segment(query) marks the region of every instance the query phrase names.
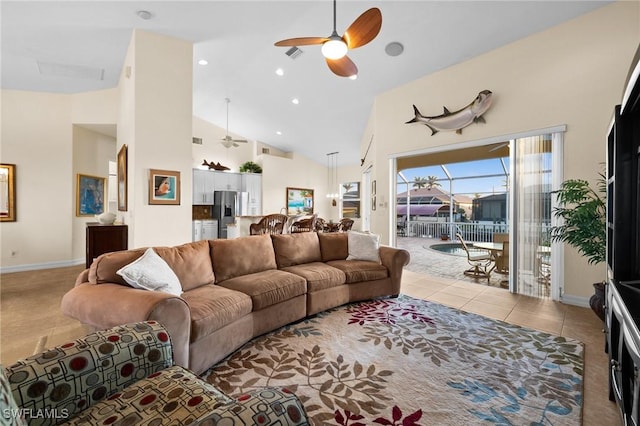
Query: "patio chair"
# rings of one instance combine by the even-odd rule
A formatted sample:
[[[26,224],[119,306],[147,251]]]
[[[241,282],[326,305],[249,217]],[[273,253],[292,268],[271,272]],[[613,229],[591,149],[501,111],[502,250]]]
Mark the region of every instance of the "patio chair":
[[[507,274],[509,273],[509,246],[510,244],[508,240],[504,241],[501,241],[503,245],[503,250],[495,255],[495,261],[496,267],[495,269],[498,273]],[[500,242],[496,241],[494,238],[494,242]]]
[[[456,236],[461,244],[463,249],[466,253],[468,262],[471,266],[471,268],[464,271],[465,275],[475,278],[486,278],[489,282],[490,276],[489,267],[492,262],[492,255],[488,252],[470,253],[469,249],[460,232],[456,232]]]
[[[280,214],[271,214],[265,216],[257,223],[250,225],[250,235],[275,234],[282,234],[283,232],[284,225],[288,218],[286,215]]]

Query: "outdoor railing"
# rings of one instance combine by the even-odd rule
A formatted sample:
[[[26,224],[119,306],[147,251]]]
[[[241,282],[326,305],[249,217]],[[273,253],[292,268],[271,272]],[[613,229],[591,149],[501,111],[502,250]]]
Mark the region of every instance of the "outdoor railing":
[[[477,242],[492,242],[494,233],[508,233],[508,225],[504,223],[495,223],[491,224],[483,223],[461,222],[432,222],[410,221],[403,224],[399,222],[397,236],[433,238],[441,238],[443,235],[455,241],[455,236],[456,232],[460,232],[466,241]],[[542,226],[536,225],[539,229],[540,234],[543,240],[548,239],[550,232],[550,224],[543,224]]]

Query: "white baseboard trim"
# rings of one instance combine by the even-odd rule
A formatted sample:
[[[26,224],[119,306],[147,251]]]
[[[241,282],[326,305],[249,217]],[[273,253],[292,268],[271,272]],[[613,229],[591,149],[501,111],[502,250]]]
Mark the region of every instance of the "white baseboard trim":
[[[75,260],[64,261],[60,261],[50,262],[38,264],[32,264],[9,266],[0,266],[0,273],[8,273],[29,271],[56,268],[72,266],[80,265],[85,263],[85,259],[73,259]]]
[[[568,294],[564,294],[561,298],[561,302],[567,304],[582,307],[588,308],[590,307],[589,302],[590,297],[570,295]]]

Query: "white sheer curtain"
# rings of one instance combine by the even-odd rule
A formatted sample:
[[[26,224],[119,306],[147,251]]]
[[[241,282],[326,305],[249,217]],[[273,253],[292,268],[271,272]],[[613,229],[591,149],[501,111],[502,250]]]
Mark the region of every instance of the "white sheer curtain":
[[[515,291],[521,294],[537,297],[551,297],[551,252],[549,235],[551,223],[552,157],[552,134],[543,135],[516,139],[514,145],[514,169],[513,182],[514,208],[513,239],[515,240],[512,285]]]

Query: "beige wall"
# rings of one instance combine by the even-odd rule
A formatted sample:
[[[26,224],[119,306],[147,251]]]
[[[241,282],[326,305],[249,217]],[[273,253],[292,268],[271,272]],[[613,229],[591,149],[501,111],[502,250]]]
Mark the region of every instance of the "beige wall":
[[[460,143],[559,125],[567,125],[564,148],[564,178],[583,178],[594,182],[605,158],[604,139],[615,105],[620,102],[624,82],[631,60],[640,40],[640,2],[619,2],[473,59],[430,75],[377,97],[373,115],[375,139],[375,176],[379,193],[390,194],[389,156],[393,154]],[[459,135],[453,132],[441,132],[434,136],[425,126],[403,124],[413,116],[411,104],[416,104],[424,115],[439,115],[443,104],[453,111],[467,104],[483,89],[494,91],[493,107],[485,114],[486,124],[472,124]],[[565,249],[565,269],[564,290],[568,296],[585,297],[592,293],[591,283],[604,279],[604,265],[591,266],[571,247]],[[385,209],[379,206],[373,217],[372,229],[383,234],[383,241],[389,241],[389,204]],[[369,141],[369,135],[364,134],[361,143],[363,153]]]
[[[125,75],[120,81],[120,113],[118,123],[118,150],[122,144],[128,144],[128,210],[125,221],[129,225],[129,247],[137,247],[181,244],[191,239],[192,121],[192,46],[189,42],[143,31],[135,30],[124,65]],[[180,172],[181,188],[181,205],[149,205],[149,173],[150,169],[156,169]]]
[[[116,161],[116,142],[115,138],[74,125],[72,133],[73,167],[73,174],[75,177],[79,173],[107,178],[109,173],[109,161]],[[87,222],[96,222],[96,217],[79,217],[75,216],[76,189],[73,189],[73,196],[74,202],[73,204],[74,214],[72,240],[72,258],[76,261],[84,261],[85,257],[86,225]],[[105,211],[108,211],[107,204],[107,191],[105,191]],[[74,180],[73,187],[78,183]]]

